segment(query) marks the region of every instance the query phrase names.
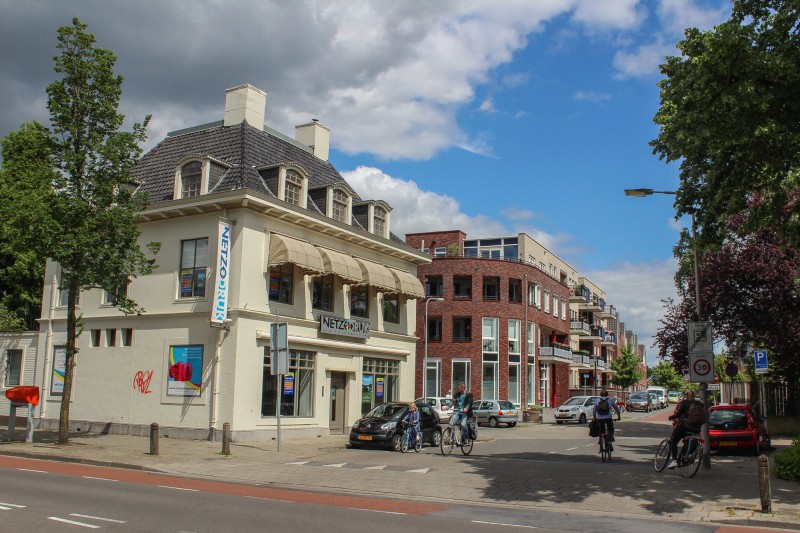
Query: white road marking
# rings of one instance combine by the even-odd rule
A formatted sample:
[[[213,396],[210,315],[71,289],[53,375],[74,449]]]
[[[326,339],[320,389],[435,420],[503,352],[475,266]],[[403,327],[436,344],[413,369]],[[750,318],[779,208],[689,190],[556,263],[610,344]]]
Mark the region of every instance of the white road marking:
[[[82,476],[83,478],[88,479],[100,480],[107,481],[119,481],[115,479],[89,476]]]
[[[304,465],[311,461],[295,461],[297,462],[291,462],[285,464],[294,465]]]
[[[48,472],[40,470],[29,469],[21,468],[17,468],[17,470],[22,471],[38,473],[48,473]]]
[[[0,507],[4,510],[9,510],[12,508],[24,508],[27,506],[21,505],[8,503],[0,502]]]
[[[81,518],[85,518],[97,520],[110,522],[117,523],[126,523],[126,521],[107,518],[89,515],[86,515],[74,513],[70,513],[70,516]]]
[[[387,465],[377,465],[375,466],[366,467],[363,469],[374,470],[381,470],[385,469]]]
[[[96,525],[79,522],[60,518],[56,517],[48,517],[48,519],[61,522],[79,526],[96,529],[101,527]]]
[[[536,526],[521,525],[517,524],[505,523],[490,522],[484,521],[479,521],[473,520],[472,523],[504,526],[524,528],[535,529],[539,528]]]
[[[188,491],[195,492],[199,492],[199,490],[197,489],[193,489],[180,487],[170,486],[159,485],[158,487],[163,488],[178,490]]]
[[[368,512],[372,512],[385,514],[400,515],[405,515],[408,513],[396,512],[382,510],[366,509],[359,508],[355,508],[355,510],[359,510]]]
[[[332,464],[322,465],[326,467],[341,468],[347,464],[348,463],[340,463],[336,464]]]
[[[429,470],[429,468],[421,468],[423,469],[418,469],[408,470],[405,472],[412,473],[427,473]]]
[[[571,447],[573,448],[568,448],[564,451],[569,451],[577,449],[577,447]]]

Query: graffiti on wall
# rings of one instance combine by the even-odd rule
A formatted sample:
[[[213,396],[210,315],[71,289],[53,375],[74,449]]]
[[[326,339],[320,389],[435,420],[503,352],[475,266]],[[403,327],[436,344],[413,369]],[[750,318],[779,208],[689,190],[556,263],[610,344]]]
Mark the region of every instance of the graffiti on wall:
[[[150,388],[150,382],[153,376],[153,370],[141,371],[140,369],[135,375],[133,379],[133,388],[137,390],[142,394],[147,394],[151,393]]]

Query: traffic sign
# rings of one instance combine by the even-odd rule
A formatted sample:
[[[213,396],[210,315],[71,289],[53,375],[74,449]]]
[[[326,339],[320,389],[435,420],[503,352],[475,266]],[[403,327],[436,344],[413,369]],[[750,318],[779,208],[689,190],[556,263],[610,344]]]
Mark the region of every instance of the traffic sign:
[[[725,371],[726,375],[730,377],[730,378],[734,378],[738,373],[738,367],[735,363],[731,362],[726,366]]]
[[[721,389],[721,385],[718,383],[710,383],[708,386],[708,390],[711,391],[717,391]]]
[[[768,363],[768,355],[767,350],[755,350],[753,351],[755,366],[755,374],[765,374],[769,372]]]
[[[711,383],[715,381],[714,364],[714,356],[713,352],[704,352],[706,353],[689,354],[690,370],[690,381],[697,383]]]
[[[688,337],[688,348],[689,354],[709,353],[713,353],[713,342],[712,325],[710,321],[694,322],[689,321],[687,325]]]

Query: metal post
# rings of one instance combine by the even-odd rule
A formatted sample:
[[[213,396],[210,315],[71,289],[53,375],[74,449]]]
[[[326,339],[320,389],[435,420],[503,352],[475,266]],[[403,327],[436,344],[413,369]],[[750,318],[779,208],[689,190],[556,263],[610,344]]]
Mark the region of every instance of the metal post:
[[[694,262],[695,293],[697,320],[702,322],[701,296],[696,236],[696,226],[695,213],[691,212],[692,226],[692,239]],[[706,470],[711,468],[710,453],[710,440],[708,423],[706,421],[701,428],[701,436],[703,440],[703,466]],[[709,406],[708,395],[708,384],[703,381],[700,385],[701,400],[707,410]]]
[[[231,438],[230,423],[227,422],[223,424],[223,431],[222,448],[221,453],[224,455],[230,455],[230,442]]]
[[[155,456],[159,455],[159,423],[153,422],[150,427],[150,454]]]
[[[276,419],[277,431],[277,452],[280,452],[281,436],[281,430],[280,417],[282,394],[283,378],[283,374],[278,374],[277,377],[278,382],[277,385]]]

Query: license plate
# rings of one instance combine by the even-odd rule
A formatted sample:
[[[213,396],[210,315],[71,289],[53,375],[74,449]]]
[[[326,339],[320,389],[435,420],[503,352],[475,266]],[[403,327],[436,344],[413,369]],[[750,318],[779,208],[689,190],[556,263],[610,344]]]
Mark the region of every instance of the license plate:
[[[558,413],[560,414],[555,414],[556,418],[565,418],[569,416],[569,415]]]
[[[737,442],[735,441],[720,441],[719,444],[721,446],[737,446]]]
[[[368,441],[373,440],[373,437],[369,435],[359,435],[358,438],[360,440],[364,440]]]
[[[515,411],[511,410],[513,411],[507,411],[505,412],[507,416],[514,416],[516,414]]]

